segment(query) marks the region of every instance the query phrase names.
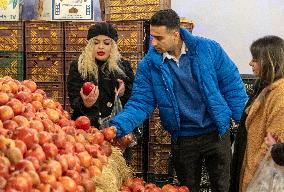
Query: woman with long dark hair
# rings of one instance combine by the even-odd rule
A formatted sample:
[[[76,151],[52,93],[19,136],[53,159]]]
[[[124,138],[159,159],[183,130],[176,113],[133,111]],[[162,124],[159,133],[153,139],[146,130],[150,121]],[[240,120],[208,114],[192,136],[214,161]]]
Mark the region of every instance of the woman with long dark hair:
[[[284,41],[282,38],[275,36],[266,36],[253,42],[250,48],[252,58],[250,65],[254,74],[258,79],[254,88],[254,93],[247,104],[242,117],[236,139],[235,147],[232,164],[231,187],[231,192],[245,192],[257,169],[261,161],[268,150],[269,146],[265,141],[268,133],[272,134],[277,137],[280,141],[284,141],[284,117]]]

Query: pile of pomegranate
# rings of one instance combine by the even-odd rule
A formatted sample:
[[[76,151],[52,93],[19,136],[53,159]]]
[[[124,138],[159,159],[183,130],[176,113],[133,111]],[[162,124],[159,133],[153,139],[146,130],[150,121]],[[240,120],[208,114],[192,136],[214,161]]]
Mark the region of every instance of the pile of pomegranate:
[[[189,189],[185,186],[177,186],[169,184],[164,185],[162,188],[159,187],[152,183],[145,183],[145,181],[143,179],[139,178],[129,178],[124,182],[122,187],[121,188],[121,192],[189,192]]]
[[[133,138],[131,134],[119,139],[115,139],[116,133],[113,127],[106,128],[101,131],[96,128],[91,126],[89,118],[85,116],[81,116],[74,121],[70,119],[69,113],[64,110],[60,103],[48,98],[43,90],[37,88],[36,83],[30,80],[18,81],[7,76],[0,79],[0,191],[11,192],[95,192],[96,188],[93,178],[101,176],[103,168],[108,165],[108,158],[112,153],[112,144],[124,149],[130,143]],[[166,185],[160,188],[153,184],[145,184],[144,179],[134,178],[130,178],[126,180],[121,188],[121,192],[189,192],[185,186],[179,187],[170,185]]]
[[[46,93],[42,90],[37,88],[36,83],[30,80],[25,80],[21,82],[8,77],[0,78],[0,191],[13,192],[19,191],[24,192],[36,192],[55,191],[59,192],[63,191],[67,192],[96,191],[96,186],[91,178],[102,175],[102,170],[108,163],[108,157],[112,152],[111,143],[115,136],[115,130],[112,128],[107,128],[101,131],[91,126],[88,118],[83,116],[73,121],[67,112],[63,110],[61,104],[46,97]]]

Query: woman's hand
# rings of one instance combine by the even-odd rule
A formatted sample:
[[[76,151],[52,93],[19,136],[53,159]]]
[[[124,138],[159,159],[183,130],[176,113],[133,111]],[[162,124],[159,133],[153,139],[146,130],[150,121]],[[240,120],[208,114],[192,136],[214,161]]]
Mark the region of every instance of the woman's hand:
[[[115,90],[115,94],[119,96],[120,97],[124,95],[125,91],[125,84],[123,80],[119,79],[117,79],[117,80],[119,84],[118,90],[116,87]]]
[[[89,108],[93,106],[97,100],[99,95],[99,90],[98,86],[95,86],[92,91],[91,91],[89,95],[84,95],[83,90],[81,87],[80,94],[82,99],[85,107]]]

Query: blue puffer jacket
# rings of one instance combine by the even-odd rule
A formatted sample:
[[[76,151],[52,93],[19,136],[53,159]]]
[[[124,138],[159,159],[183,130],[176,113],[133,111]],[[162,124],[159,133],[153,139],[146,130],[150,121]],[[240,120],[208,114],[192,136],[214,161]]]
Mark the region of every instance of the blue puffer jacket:
[[[229,127],[231,118],[238,122],[240,120],[247,98],[245,89],[237,68],[217,42],[203,38],[193,36],[185,29],[181,28],[180,34],[188,49],[190,58],[193,76],[197,81],[199,85],[203,99],[212,118],[218,128],[220,137],[225,134]],[[162,59],[162,55],[152,48],[139,64],[137,70],[133,86],[132,95],[125,106],[124,110],[115,117],[111,122],[117,129],[117,135],[122,136],[127,134],[149,117],[156,106],[159,107],[162,126],[171,133],[174,142],[180,134],[180,122],[178,106],[173,90],[173,83],[167,63],[163,63]]]

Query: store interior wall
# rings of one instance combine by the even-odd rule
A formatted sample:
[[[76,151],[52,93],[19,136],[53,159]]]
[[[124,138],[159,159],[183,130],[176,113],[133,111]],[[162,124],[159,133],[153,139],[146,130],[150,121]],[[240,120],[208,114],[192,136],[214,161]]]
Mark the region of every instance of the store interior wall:
[[[266,35],[277,35],[284,39],[284,0],[172,0],[171,3],[172,7],[181,17],[185,17],[194,21],[196,25],[193,31],[193,34],[213,39],[219,42],[238,67],[241,74],[251,74],[252,72],[249,63],[251,57],[249,47],[253,41]]]

